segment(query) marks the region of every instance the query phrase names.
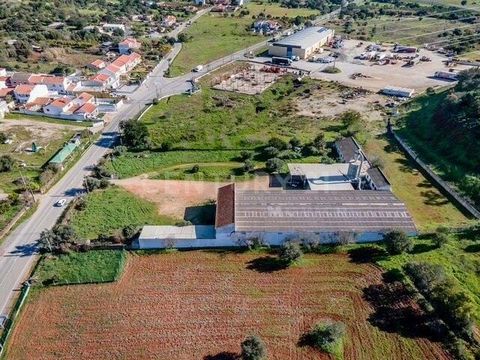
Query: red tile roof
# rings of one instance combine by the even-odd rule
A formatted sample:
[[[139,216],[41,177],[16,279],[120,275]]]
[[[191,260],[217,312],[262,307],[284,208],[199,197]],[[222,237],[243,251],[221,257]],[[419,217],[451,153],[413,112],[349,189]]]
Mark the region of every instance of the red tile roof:
[[[90,114],[94,112],[97,108],[97,106],[91,103],[86,103],[83,105],[74,112],[77,113],[85,113]]]
[[[129,37],[129,38],[124,39],[123,41],[118,44],[120,45],[124,45],[130,47],[139,47],[141,44],[134,38]]]
[[[66,97],[65,97],[63,98],[59,98],[54,100],[50,105],[57,107],[62,108],[69,104],[71,101],[72,100]]]
[[[5,97],[8,95],[13,93],[14,89],[12,88],[2,88],[4,89],[0,89],[0,98]]]
[[[94,81],[105,82],[110,78],[110,76],[106,74],[98,74],[94,76],[90,79]]]
[[[36,85],[26,84],[16,85],[14,92],[21,95],[29,95],[35,86]]]
[[[83,92],[76,98],[82,101],[87,102],[92,99],[94,98],[94,96],[88,93],[84,92]]]
[[[105,63],[103,60],[99,59],[98,59],[94,61],[89,64],[99,69],[104,68],[106,64]]]
[[[108,71],[113,73],[117,73],[121,71],[120,66],[123,66],[121,65],[117,65],[114,63],[113,63],[109,65],[104,69],[108,70]]]
[[[234,210],[235,202],[235,184],[231,184],[222,187],[218,189],[216,211],[215,227],[217,228],[232,224],[234,223],[235,219],[235,214]]]

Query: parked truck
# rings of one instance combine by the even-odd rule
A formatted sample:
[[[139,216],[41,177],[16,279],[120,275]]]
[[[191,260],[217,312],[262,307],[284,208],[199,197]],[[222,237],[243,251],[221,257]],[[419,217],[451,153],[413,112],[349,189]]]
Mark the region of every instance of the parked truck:
[[[445,79],[454,81],[458,79],[458,73],[454,72],[441,71],[437,71],[434,75],[436,78]]]
[[[292,60],[288,58],[276,57],[272,57],[272,61],[271,59],[272,64],[277,65],[285,66],[289,66],[292,64]]]

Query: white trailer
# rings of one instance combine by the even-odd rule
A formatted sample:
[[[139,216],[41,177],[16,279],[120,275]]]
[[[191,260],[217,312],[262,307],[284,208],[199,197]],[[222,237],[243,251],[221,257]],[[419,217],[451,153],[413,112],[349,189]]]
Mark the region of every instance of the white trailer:
[[[409,98],[413,96],[414,92],[414,89],[395,87],[391,86],[387,86],[382,89],[382,93],[386,95]]]
[[[436,78],[445,79],[454,81],[458,80],[458,73],[454,72],[441,71],[437,71],[434,75]]]

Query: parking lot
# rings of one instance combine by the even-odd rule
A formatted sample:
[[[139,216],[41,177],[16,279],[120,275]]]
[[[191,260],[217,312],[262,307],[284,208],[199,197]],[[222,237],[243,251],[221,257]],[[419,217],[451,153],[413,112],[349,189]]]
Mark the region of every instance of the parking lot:
[[[445,86],[452,82],[434,78],[434,72],[439,71],[449,71],[444,62],[447,58],[440,54],[421,48],[413,66],[405,66],[405,61],[399,60],[394,64],[379,65],[369,60],[361,60],[357,58],[360,54],[364,53],[369,42],[364,42],[362,46],[358,48],[359,40],[345,40],[343,48],[339,49],[327,49],[318,56],[325,57],[330,56],[333,51],[338,55],[336,62],[327,64],[302,60],[293,62],[292,66],[301,70],[309,71],[312,78],[339,82],[345,85],[367,89],[373,91],[378,91],[388,85],[397,87],[412,88],[418,93],[423,91],[429,87]],[[322,71],[333,64],[342,72],[331,74]],[[457,71],[469,68],[468,66],[458,65],[453,68]],[[386,55],[392,53],[392,46],[384,46]],[[259,61],[269,61],[270,57],[255,58]],[[427,62],[418,60],[424,56],[432,60]],[[414,56],[416,54],[399,54],[403,57]],[[353,74],[362,74],[362,77],[352,78]]]

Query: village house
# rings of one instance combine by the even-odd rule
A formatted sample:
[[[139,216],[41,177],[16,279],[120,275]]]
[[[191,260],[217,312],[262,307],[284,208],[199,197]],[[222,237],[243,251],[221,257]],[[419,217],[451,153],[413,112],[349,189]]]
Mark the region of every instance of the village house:
[[[125,25],[121,24],[108,23],[104,24],[102,26],[103,31],[112,32],[116,30],[119,30],[125,33],[126,29]]]
[[[254,23],[254,32],[262,34],[270,34],[277,31],[281,28],[281,26],[277,21],[269,20],[259,20]]]
[[[168,28],[173,26],[176,24],[177,20],[175,16],[171,15],[168,15],[164,17],[161,23],[161,26],[164,27]]]
[[[14,72],[10,78],[9,81],[9,85],[12,87],[14,87],[21,84],[27,84],[28,82],[28,80],[32,74],[30,73],[18,72]]]
[[[6,76],[4,76],[0,75],[0,89],[8,88],[7,87],[7,80],[10,79]]]
[[[42,84],[46,85],[50,92],[55,92],[59,94],[67,94],[69,88],[72,83],[67,77],[58,76],[40,75],[32,74],[28,80],[28,84],[38,85]]]
[[[119,81],[120,79],[116,77],[109,74],[102,73],[98,73],[90,78],[88,82],[90,86],[98,87],[98,88],[102,90],[109,89],[114,89],[118,87],[119,87],[120,83]]]
[[[36,98],[41,97],[48,97],[49,95],[48,89],[46,85],[42,84],[37,85],[27,84],[20,84],[15,87],[14,92],[15,99],[20,103],[23,104],[30,102],[33,102]]]
[[[43,112],[46,114],[56,116],[60,115],[60,114],[69,112],[75,105],[71,99],[67,97],[64,97],[56,99],[49,104],[43,107]]]
[[[33,101],[26,104],[25,105],[25,109],[29,111],[36,112],[40,111],[43,107],[47,105],[53,101],[51,98],[47,97],[38,97]]]
[[[100,59],[96,59],[98,60],[95,60],[86,66],[89,68],[97,71],[102,69],[106,67],[106,62]]]
[[[118,50],[120,54],[124,54],[127,55],[141,47],[141,43],[134,38],[130,37],[128,37],[118,44]]]

